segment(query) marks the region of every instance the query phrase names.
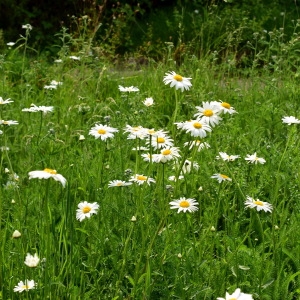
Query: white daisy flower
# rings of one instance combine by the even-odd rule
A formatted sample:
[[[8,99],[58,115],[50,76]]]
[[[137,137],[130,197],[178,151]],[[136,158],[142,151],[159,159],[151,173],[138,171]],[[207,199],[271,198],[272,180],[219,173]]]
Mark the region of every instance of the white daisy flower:
[[[247,196],[247,199],[244,204],[248,208],[256,208],[258,212],[262,210],[266,212],[272,212],[273,207],[272,206],[270,203],[261,201],[258,199],[256,199],[256,200],[249,196]]]
[[[132,185],[132,182],[128,182],[120,180],[111,180],[113,181],[109,181],[108,186],[109,187],[122,187]]]
[[[146,98],[143,103],[145,106],[149,107],[153,105],[154,103],[154,101],[152,97],[148,97],[150,98]]]
[[[62,63],[63,62],[62,59],[57,59],[53,61],[56,63]]]
[[[218,105],[214,104],[213,102],[209,103],[210,102],[203,102],[203,106],[202,107],[198,106],[196,106],[196,108],[198,111],[198,113],[194,114],[194,116],[208,124],[213,127],[219,123],[222,119],[219,115],[221,111]]]
[[[232,114],[237,113],[236,111],[229,103],[220,101],[213,101],[212,103],[216,104],[219,108],[222,113],[227,114],[225,113]]]
[[[198,120],[192,120],[190,121],[185,123],[182,129],[191,134],[191,136],[203,138],[206,137],[207,133],[212,131],[211,127],[206,123],[204,121]]]
[[[150,149],[148,148],[143,146],[139,146],[137,147],[133,147],[132,150],[135,151],[147,151]]]
[[[45,84],[44,89],[52,90],[53,89],[57,89],[57,86],[55,85],[46,85]]]
[[[155,179],[151,178],[150,177],[138,174],[136,174],[130,178],[129,181],[132,181],[140,185],[144,184],[145,182],[149,185],[156,182]]]
[[[146,133],[145,128],[144,128],[141,126],[134,126],[126,125],[125,130],[124,128],[124,133],[129,133],[127,139],[137,139],[135,138],[143,139],[145,138],[147,134]]]
[[[228,155],[227,153],[223,152],[219,152],[219,156],[216,156],[217,159],[222,159],[224,161],[233,161],[241,157],[239,156],[241,155]]]
[[[21,110],[24,112],[43,112],[44,116],[45,115],[49,112],[51,112],[55,109],[54,108],[53,106],[36,106],[35,104],[31,104],[30,108],[25,108]]]
[[[97,210],[99,209],[99,205],[97,202],[91,203],[87,203],[89,202],[85,201],[78,204],[78,208],[76,211],[76,219],[80,221],[80,222],[84,220],[86,218],[90,218],[93,214],[97,214]]]
[[[151,144],[154,149],[160,149],[168,147],[172,147],[174,144],[172,139],[163,131],[157,131],[151,139]],[[149,145],[150,141],[145,142]]]
[[[22,282],[24,281],[20,281],[17,286],[14,287],[14,292],[18,292],[20,293],[24,291],[27,291],[31,289],[34,289],[36,284],[35,284],[34,280],[25,280],[25,283]]]
[[[89,130],[89,135],[91,135],[95,137],[95,139],[96,139],[100,138],[103,142],[104,141],[108,138],[113,138],[115,132],[118,132],[118,129],[110,127],[106,125],[99,124],[95,124],[95,126],[91,128],[90,132]]]
[[[132,86],[128,87],[124,87],[120,85],[118,87],[121,92],[130,92],[128,93],[133,92],[139,92],[139,89],[136,87]]]
[[[14,125],[18,125],[19,124],[18,121],[10,120],[5,120],[7,121],[3,120],[0,120],[0,124],[5,125],[9,125],[7,126]]]
[[[6,45],[10,47],[14,46],[16,44],[13,42],[8,42]]]
[[[289,125],[294,124],[299,124],[300,122],[300,120],[296,118],[293,116],[287,116],[282,118],[282,122]]]
[[[215,174],[212,176],[210,177],[213,178],[217,179],[219,183],[223,182],[224,181],[231,181],[233,180],[226,175],[218,173],[219,174]]]
[[[179,148],[177,147],[168,147],[166,148],[161,150],[161,153],[154,157],[153,158],[153,162],[160,163],[165,163],[168,161],[176,159],[175,160],[179,157],[180,157],[179,150]]]
[[[39,265],[40,260],[36,252],[34,255],[32,255],[28,253],[27,254],[27,255],[24,262],[28,267],[37,267],[38,263]]]
[[[56,181],[58,181],[65,187],[67,180],[60,174],[58,174],[56,170],[45,168],[44,170],[32,171],[28,173],[29,177],[29,179],[37,178],[41,179],[45,179],[52,178]]]
[[[173,71],[172,71],[168,73],[165,73],[165,75],[163,79],[164,84],[166,85],[170,84],[170,87],[174,87],[175,85],[176,90],[181,89],[182,93],[185,90],[189,90],[192,85],[190,81],[193,78],[187,78],[180,75]]]
[[[13,102],[15,102],[9,99],[11,98],[9,98],[5,100],[1,97],[0,98],[0,105],[8,104]]]
[[[257,157],[256,152],[255,153],[251,155],[247,154],[246,158],[244,159],[248,161],[248,163],[252,163],[256,164],[258,163],[263,164],[267,161],[263,158],[261,158]]]
[[[226,294],[225,298],[218,297],[217,300],[253,300],[253,298],[251,294],[246,294],[241,292],[241,289],[237,288],[234,293],[230,295],[227,291]]]
[[[189,150],[191,150],[193,148],[197,148],[197,152],[201,151],[203,149],[209,149],[210,147],[210,146],[207,142],[203,142],[199,140],[194,140],[196,141],[189,142],[185,142],[184,144],[185,148],[187,146],[189,146]]]
[[[197,201],[195,199],[182,197],[180,199],[169,202],[169,204],[172,206],[169,208],[174,209],[178,209],[177,213],[178,212],[179,214],[182,210],[185,214],[185,212],[193,212],[198,210],[197,204],[198,205],[199,205]]]

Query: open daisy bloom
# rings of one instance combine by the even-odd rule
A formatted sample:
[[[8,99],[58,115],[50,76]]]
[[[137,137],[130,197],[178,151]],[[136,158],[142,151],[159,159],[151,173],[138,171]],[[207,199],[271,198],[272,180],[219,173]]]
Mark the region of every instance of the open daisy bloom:
[[[282,122],[289,125],[294,124],[299,124],[300,122],[300,120],[296,118],[293,116],[287,116],[282,118]]]
[[[170,87],[174,87],[175,85],[176,90],[179,89],[181,89],[182,93],[185,90],[189,90],[189,89],[192,85],[190,81],[193,78],[187,78],[180,75],[173,71],[170,72],[165,74],[163,81],[165,84],[166,85],[170,84]]]
[[[270,203],[261,201],[258,199],[253,199],[252,197],[248,196],[247,195],[247,199],[244,204],[248,208],[256,208],[257,211],[261,211],[262,210],[266,212],[272,212],[273,207],[272,206]]]
[[[120,180],[113,180],[109,182],[108,187],[122,187],[132,185],[132,182],[128,182]]]
[[[132,86],[128,87],[124,87],[120,85],[119,86],[119,90],[122,92],[139,92],[139,89],[136,87]]]
[[[195,119],[197,120],[192,120],[184,123],[184,124],[182,127],[182,129],[191,134],[191,136],[195,137],[199,137],[202,138],[206,137],[207,133],[212,131],[211,127],[203,120],[201,120]]]
[[[227,153],[223,152],[219,152],[219,156],[215,157],[218,159],[220,159],[220,158],[224,161],[233,161],[241,157],[239,156],[241,155],[228,155]]]
[[[246,158],[244,159],[248,161],[248,163],[252,163],[257,164],[259,162],[261,164],[263,164],[267,161],[263,158],[257,157],[256,152],[255,153],[251,155],[247,154]]]
[[[208,124],[213,127],[219,123],[222,119],[219,115],[222,112],[218,104],[217,106],[215,102],[203,102],[203,106],[202,107],[198,106],[196,106],[196,108],[198,111],[198,113],[194,114],[194,116]]]
[[[253,300],[253,298],[251,294],[246,294],[241,292],[241,289],[237,288],[234,293],[230,295],[227,291],[226,294],[225,298],[218,297],[217,300]]]
[[[185,214],[185,212],[193,212],[198,210],[198,206],[197,208],[198,203],[195,199],[182,197],[180,199],[169,202],[169,204],[172,206],[169,208],[174,209],[178,209],[177,213],[178,212],[179,214],[182,210]]]
[[[60,181],[64,188],[65,187],[67,180],[60,174],[58,174],[56,170],[45,168],[44,170],[32,171],[28,173],[29,177],[29,179],[37,178],[41,179],[45,179],[52,178],[56,181]]]
[[[99,209],[99,205],[97,202],[91,203],[87,203],[89,202],[85,201],[78,204],[78,208],[76,212],[76,219],[80,221],[80,222],[84,220],[86,218],[90,218],[92,214],[97,214],[97,210]]]
[[[114,133],[119,131],[118,130],[118,129],[110,127],[106,125],[98,124],[97,123],[94,127],[93,126],[89,132],[89,135],[91,135],[95,137],[95,139],[97,139],[99,138],[104,141],[108,138],[110,138],[114,137]]]
[[[13,102],[15,102],[9,99],[11,98],[9,98],[5,100],[1,97],[0,98],[0,105],[8,104]]]
[[[145,182],[149,185],[151,184],[149,183],[154,183],[156,182],[155,179],[151,178],[150,177],[138,174],[135,175],[130,177],[129,181],[132,181],[140,185],[144,184]]]
[[[217,179],[219,183],[223,182],[224,181],[231,181],[233,180],[226,175],[222,174],[218,173],[220,174],[215,174],[212,176],[210,177],[213,178]]]
[[[14,292],[18,292],[20,293],[24,291],[29,291],[27,290],[33,289],[35,288],[35,284],[34,280],[25,280],[25,283],[22,281],[19,282],[17,286],[15,286],[14,291]]]

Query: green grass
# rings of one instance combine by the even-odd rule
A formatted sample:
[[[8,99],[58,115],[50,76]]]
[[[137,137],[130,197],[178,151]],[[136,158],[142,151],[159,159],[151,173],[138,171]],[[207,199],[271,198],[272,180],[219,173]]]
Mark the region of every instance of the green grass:
[[[11,98],[14,102],[0,106],[0,120],[18,120],[19,125],[1,125],[0,145],[10,148],[0,152],[1,189],[0,202],[0,275],[1,299],[216,299],[238,288],[258,299],[298,299],[300,292],[299,197],[299,125],[285,125],[281,119],[285,116],[299,116],[298,105],[300,91],[298,79],[282,72],[263,70],[259,75],[254,68],[244,77],[235,69],[209,61],[187,57],[180,69],[175,68],[173,61],[154,63],[139,71],[125,70],[120,72],[102,61],[81,55],[81,61],[73,61],[63,56],[63,63],[50,63],[41,58],[31,60],[16,51],[1,57],[0,96],[4,99]],[[180,150],[179,166],[185,158],[199,164],[200,168],[185,175],[183,181],[171,182],[168,177],[175,174],[172,161],[164,164],[146,163],[132,147],[145,145],[145,140],[129,140],[124,130],[126,125],[167,130]],[[189,151],[183,144],[194,139],[172,125],[176,96],[178,101],[177,122],[190,120],[203,102],[219,100],[230,103],[238,113],[231,115],[222,115],[223,119],[204,140],[212,147],[198,152]],[[175,70],[181,75],[192,78],[192,88],[182,93],[163,84],[164,73]],[[108,188],[109,181],[117,179],[128,181],[131,174],[145,174],[157,180],[155,184]],[[199,210],[193,213],[178,213],[170,208],[169,202],[180,197],[194,198],[199,204]],[[67,179],[66,188],[52,179],[29,179],[28,172],[47,168],[55,169]],[[113,138],[101,141],[88,134],[96,123],[106,124],[119,130]],[[84,201],[100,204],[98,213],[80,222],[76,219],[77,204]],[[272,213],[246,209],[244,203],[248,195],[274,205]],[[13,291],[18,282],[33,278],[37,284],[35,289],[20,294]],[[22,108],[28,108],[32,104],[54,106],[54,111],[47,114],[22,112]],[[27,267],[24,262],[27,253],[38,253],[42,262],[35,268]],[[266,160],[266,164],[248,164],[244,157],[255,152]],[[220,151],[241,156],[236,161],[226,162],[215,159]],[[118,85],[139,87],[140,92],[127,94],[119,92]],[[220,183],[210,177],[216,173],[226,174],[233,180]],[[55,90],[45,90],[44,86],[50,84],[51,79],[64,82]],[[143,106],[143,100],[152,96],[156,104],[151,107]],[[22,233],[21,238],[11,238],[15,229]],[[7,189],[7,181],[13,181],[15,185]],[[12,179],[14,172],[19,176],[18,180]],[[79,140],[80,135],[84,135],[86,140]]]

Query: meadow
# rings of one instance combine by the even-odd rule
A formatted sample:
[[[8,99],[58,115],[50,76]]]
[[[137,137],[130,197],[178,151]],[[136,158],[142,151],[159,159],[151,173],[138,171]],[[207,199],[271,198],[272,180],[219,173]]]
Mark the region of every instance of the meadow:
[[[299,150],[299,77],[296,69],[291,70],[288,58],[297,52],[283,52],[281,48],[291,49],[291,41],[281,46],[276,57],[271,57],[269,50],[275,45],[269,40],[267,67],[258,68],[257,59],[247,71],[236,68],[235,61],[229,59],[219,64],[217,51],[201,59],[190,54],[178,68],[172,58],[170,44],[166,44],[164,62],[151,61],[141,68],[131,67],[119,69],[85,48],[73,54],[64,42],[58,56],[49,60],[33,56],[34,51],[29,45],[31,28],[24,26],[21,38],[15,46],[11,44],[0,58],[0,140],[1,144],[0,233],[0,299],[152,299],[227,299],[291,300],[300,298],[300,255],[299,232],[300,227]],[[262,58],[263,53],[259,52],[256,57]],[[259,39],[254,36],[253,45]]]

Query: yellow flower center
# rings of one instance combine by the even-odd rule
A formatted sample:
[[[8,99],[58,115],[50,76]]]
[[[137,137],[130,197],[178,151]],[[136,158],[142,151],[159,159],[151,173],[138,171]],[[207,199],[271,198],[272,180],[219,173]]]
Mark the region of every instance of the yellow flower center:
[[[260,206],[264,206],[263,202],[259,200],[255,200],[254,203],[256,205]]]
[[[3,121],[3,124],[7,125],[8,123],[8,121]]]
[[[213,116],[214,113],[213,112],[211,109],[207,109],[203,111],[203,115],[207,117],[209,117]]]
[[[123,183],[121,182],[119,182],[115,185],[118,186],[123,186]]]
[[[135,178],[138,180],[144,181],[147,180],[147,177],[142,175],[139,175]]]
[[[231,105],[230,104],[226,102],[222,102],[221,105],[222,106],[227,109],[230,109],[231,107]]]
[[[194,128],[198,129],[202,128],[202,124],[198,122],[196,122],[193,124]]]
[[[26,290],[30,289],[29,288],[29,286],[27,285],[23,285],[22,288]]]
[[[229,177],[227,175],[221,174],[219,175],[224,179],[228,179]]]
[[[184,78],[180,75],[176,74],[176,76],[175,74],[173,78],[177,81],[181,82],[183,79]]]
[[[180,202],[179,206],[184,208],[188,208],[190,205],[190,203],[188,201],[184,200]]]
[[[46,172],[51,174],[55,174],[53,175],[57,174],[57,171],[52,169],[46,168],[45,167],[44,172]]]
[[[171,150],[170,149],[166,149],[161,152],[163,155],[167,155],[171,154]]]
[[[165,141],[166,140],[162,137],[157,137],[157,143],[164,143]]]
[[[102,135],[105,134],[106,134],[106,130],[104,129],[100,129],[99,128],[98,133]]]
[[[237,298],[229,298],[229,300],[237,300]]]
[[[89,213],[91,210],[92,209],[88,206],[87,206],[83,208],[82,211],[84,214]]]

